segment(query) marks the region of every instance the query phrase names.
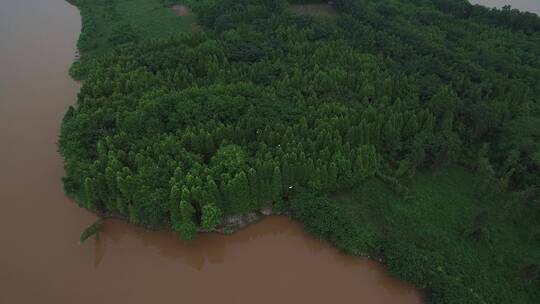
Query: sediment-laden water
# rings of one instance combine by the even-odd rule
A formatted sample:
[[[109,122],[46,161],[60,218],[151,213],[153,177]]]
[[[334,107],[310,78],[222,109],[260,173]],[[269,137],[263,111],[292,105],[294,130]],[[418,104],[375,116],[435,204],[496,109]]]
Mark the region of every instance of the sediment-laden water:
[[[390,277],[381,265],[367,259],[342,255],[330,245],[307,236],[298,224],[284,217],[272,217],[231,236],[212,234],[201,235],[194,244],[186,245],[174,234],[167,232],[149,232],[117,220],[106,221],[103,231],[96,237],[79,246],[78,239],[81,231],[95,220],[95,216],[80,208],[63,194],[61,179],[63,172],[62,160],[57,152],[56,144],[61,120],[68,106],[75,102],[79,85],[68,77],[67,70],[75,55],[75,45],[80,29],[80,19],[77,9],[63,0],[3,0],[0,4],[0,183],[0,280],[1,284],[0,303],[151,303],[155,302],[214,303],[421,303],[420,294],[410,286]],[[474,0],[487,6],[499,6],[509,3],[520,9],[540,12],[540,3],[536,0]]]

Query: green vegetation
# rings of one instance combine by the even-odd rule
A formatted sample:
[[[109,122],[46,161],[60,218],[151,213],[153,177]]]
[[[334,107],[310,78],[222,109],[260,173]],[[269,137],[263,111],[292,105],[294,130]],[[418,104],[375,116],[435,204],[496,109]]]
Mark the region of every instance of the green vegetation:
[[[221,222],[222,218],[222,210],[214,205],[215,204],[208,204],[204,206],[203,205],[202,212],[201,221],[202,221],[201,225],[203,229],[210,231],[214,230]]]
[[[80,244],[82,244],[89,238],[97,234],[101,229],[103,225],[103,224],[102,220],[98,220],[84,230],[81,235],[79,240]]]
[[[482,180],[459,168],[451,167],[439,172],[423,171],[417,174],[410,186],[410,195],[406,198],[394,195],[381,180],[373,179],[348,193],[335,194],[329,199],[315,199],[308,196],[282,205],[292,216],[305,222],[307,231],[334,243],[343,251],[353,254],[368,252],[381,258],[393,274],[429,291],[429,302],[440,303],[534,303],[539,297],[538,281],[526,276],[527,268],[532,267],[533,276],[538,274],[537,265],[540,255],[537,236],[530,228],[537,226],[537,215],[527,214],[528,208],[524,206],[509,206],[506,200],[495,201],[483,199],[477,189]],[[318,210],[309,209],[314,202],[318,202]]]
[[[136,43],[150,39],[170,36],[182,31],[190,30],[194,21],[194,15],[179,17],[169,8],[175,3],[181,1],[161,0],[66,0],[80,8],[82,22],[82,31],[78,41],[77,46],[81,54],[82,60],[73,65],[70,72],[75,78],[83,78],[85,66],[80,63],[85,63],[117,46],[128,43]]]
[[[271,204],[303,222],[307,231],[334,244],[346,253],[375,255],[382,258],[394,274],[425,289],[432,303],[538,303],[540,286],[540,17],[511,10],[491,10],[456,0],[336,0],[336,17],[295,15],[285,0],[217,0],[187,1],[203,30],[190,32],[187,17],[178,17],[167,7],[176,1],[78,0],[84,22],[80,42],[82,60],[71,69],[74,75],[84,80],[76,108],[69,108],[63,121],[59,146],[65,160],[65,190],[83,207],[98,213],[120,215],[141,226],[168,226],[186,240],[192,240],[199,230],[214,230],[225,217],[259,209]]]
[[[319,3],[297,4],[291,5],[291,10],[296,14],[301,15],[324,16],[333,16],[337,13],[331,5],[327,4],[323,4]]]

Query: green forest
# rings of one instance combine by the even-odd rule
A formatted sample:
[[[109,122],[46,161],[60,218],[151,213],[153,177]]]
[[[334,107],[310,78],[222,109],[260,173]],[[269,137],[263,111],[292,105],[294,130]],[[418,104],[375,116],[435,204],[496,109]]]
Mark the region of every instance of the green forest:
[[[269,206],[302,222],[308,233],[331,242],[347,254],[372,256],[382,260],[391,273],[423,290],[429,303],[540,303],[540,17],[506,7],[500,10],[470,4],[464,0],[334,0],[329,14],[295,14],[290,4],[323,3],[318,1],[250,0],[68,0],[80,9],[83,28],[77,45],[82,56],[70,69],[71,76],[83,81],[76,106],[68,109],[62,124],[59,146],[65,165],[64,187],[79,205],[95,213],[122,217],[137,225],[173,229],[184,241],[192,241],[200,231],[215,231],[226,217],[242,214]],[[180,3],[189,6],[191,14],[176,17],[170,6]]]

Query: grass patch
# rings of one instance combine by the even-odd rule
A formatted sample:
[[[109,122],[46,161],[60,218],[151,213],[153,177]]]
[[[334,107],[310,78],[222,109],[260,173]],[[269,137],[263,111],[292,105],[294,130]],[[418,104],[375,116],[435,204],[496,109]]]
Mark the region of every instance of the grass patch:
[[[174,11],[167,6],[156,0],[117,0],[117,9],[124,20],[129,20],[131,25],[138,34],[141,40],[157,38],[173,35],[181,31],[187,31],[191,29],[191,24],[194,20],[193,15],[177,16]]]
[[[178,5],[176,1],[164,0],[97,0],[93,1],[83,0],[67,0],[79,8],[82,19],[82,28],[78,43],[78,48],[81,54],[81,59],[72,66],[70,73],[76,78],[82,78],[85,73],[81,63],[105,53],[118,46],[129,43],[138,43],[147,40],[172,36],[180,32],[189,31],[194,29],[195,16],[190,13],[179,17],[171,7]]]

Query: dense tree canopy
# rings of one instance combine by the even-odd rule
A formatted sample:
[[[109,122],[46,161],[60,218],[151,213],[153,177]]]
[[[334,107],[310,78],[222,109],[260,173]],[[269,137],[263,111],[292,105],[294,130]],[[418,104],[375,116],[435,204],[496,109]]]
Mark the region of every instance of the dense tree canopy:
[[[79,45],[84,57],[72,72],[84,80],[76,108],[69,108],[63,122],[59,147],[65,159],[65,189],[82,206],[96,212],[121,214],[134,223],[151,226],[167,225],[190,241],[199,229],[211,230],[219,225],[223,216],[242,214],[308,191],[318,197],[349,190],[376,176],[401,195],[408,196],[408,183],[418,169],[435,169],[455,163],[477,171],[486,183],[478,190],[490,193],[510,191],[525,199],[528,210],[538,218],[540,207],[540,22],[537,16],[510,10],[490,10],[461,1],[439,0],[335,0],[336,17],[295,16],[283,0],[219,0],[189,1],[203,31],[183,32],[153,40],[140,36],[131,24],[121,24],[100,37],[90,11],[124,2],[78,0],[85,21]],[[305,212],[318,216],[322,211],[309,211],[301,205],[291,211],[298,218]],[[312,207],[333,209],[318,198]],[[92,51],[101,46],[106,34],[108,51]],[[318,233],[335,237],[330,230]],[[339,212],[332,214],[339,219],[344,216]],[[361,249],[370,246],[353,244]]]

